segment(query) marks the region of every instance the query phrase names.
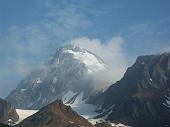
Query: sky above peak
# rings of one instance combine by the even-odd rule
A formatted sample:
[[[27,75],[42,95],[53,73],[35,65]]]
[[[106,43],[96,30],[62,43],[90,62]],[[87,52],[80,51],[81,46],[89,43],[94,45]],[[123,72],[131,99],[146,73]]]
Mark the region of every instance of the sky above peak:
[[[137,56],[141,55],[165,52],[170,50],[170,1],[166,0],[132,0],[130,1],[120,0],[49,0],[0,0],[0,64],[1,62],[0,71],[0,97],[4,97],[19,84],[19,81],[23,79],[32,70],[38,67],[56,48],[66,44],[73,44],[88,48],[98,54],[109,51],[112,51],[109,53],[119,54],[117,55],[109,56],[115,58],[118,56],[121,58],[122,66],[128,66],[133,63]],[[114,60],[108,61],[114,64]],[[97,49],[93,48],[97,46]]]

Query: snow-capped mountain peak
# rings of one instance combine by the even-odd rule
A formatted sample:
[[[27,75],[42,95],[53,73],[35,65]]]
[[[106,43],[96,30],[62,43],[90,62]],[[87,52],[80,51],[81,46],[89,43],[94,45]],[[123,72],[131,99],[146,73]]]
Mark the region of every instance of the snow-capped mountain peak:
[[[65,46],[60,48],[56,50],[56,52],[52,55],[51,55],[49,59],[49,63],[53,63],[54,66],[57,66],[59,64],[65,64],[67,62],[69,65],[70,63],[70,62],[74,61],[75,63],[78,62],[81,64],[83,64],[87,70],[89,74],[90,74],[103,70],[105,70],[105,65],[103,61],[100,57],[89,51],[83,48],[77,46],[71,45],[67,45]],[[68,60],[69,58],[69,62]]]
[[[96,74],[105,69],[105,65],[102,59],[98,56],[87,50],[80,47],[75,46],[71,45],[68,45],[63,47],[56,49],[56,51],[51,55],[50,56],[45,63],[43,68],[34,71],[23,80],[20,84],[15,90],[11,92],[7,98],[7,100],[11,101],[17,108],[30,109],[38,109],[56,99],[62,99],[66,104],[66,102],[70,103],[70,102],[75,104],[74,100],[75,101],[79,101],[77,99],[82,95],[80,102],[81,101],[85,99],[89,96],[96,90],[93,85],[94,85],[91,76]],[[65,97],[67,95],[66,93],[74,95],[71,98]],[[69,93],[70,90],[73,93]],[[82,94],[79,93],[84,93]]]

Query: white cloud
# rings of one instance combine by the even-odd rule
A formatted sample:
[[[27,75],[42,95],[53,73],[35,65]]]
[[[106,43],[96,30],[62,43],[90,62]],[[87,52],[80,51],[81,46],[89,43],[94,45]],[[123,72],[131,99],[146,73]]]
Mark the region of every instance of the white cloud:
[[[127,66],[125,54],[124,54],[122,46],[124,42],[123,38],[119,36],[118,37],[114,37],[112,38],[108,41],[104,43],[103,43],[98,39],[91,39],[87,37],[78,38],[71,41],[71,44],[79,46],[88,50],[94,53],[102,58],[106,64],[107,70],[103,72],[101,72],[94,77],[98,84],[97,85],[102,87],[103,85],[106,86],[107,86],[117,81],[121,78],[125,71]]]
[[[48,16],[49,18],[54,20],[60,25],[64,28],[68,30],[78,29],[81,28],[86,27],[90,25],[91,25],[91,23],[84,14],[80,13],[76,8],[66,7],[68,8],[61,9],[57,9],[54,11],[53,9],[53,12],[49,13]]]

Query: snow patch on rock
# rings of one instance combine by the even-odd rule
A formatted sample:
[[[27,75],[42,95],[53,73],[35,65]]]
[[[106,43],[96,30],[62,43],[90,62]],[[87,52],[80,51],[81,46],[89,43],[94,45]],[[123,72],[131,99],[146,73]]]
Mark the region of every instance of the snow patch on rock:
[[[32,81],[32,82],[34,85],[42,83],[42,81],[40,77],[37,78]]]
[[[74,92],[70,90],[66,93],[65,94],[62,99],[63,103],[66,104],[74,97],[77,93]]]

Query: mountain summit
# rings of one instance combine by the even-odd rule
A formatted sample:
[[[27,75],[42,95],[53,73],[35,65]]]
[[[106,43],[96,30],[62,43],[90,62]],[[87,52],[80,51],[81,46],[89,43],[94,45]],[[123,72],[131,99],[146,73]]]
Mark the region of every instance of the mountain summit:
[[[69,104],[69,103],[73,104],[76,100],[77,103],[77,97],[81,96],[81,100],[87,98],[90,94],[94,92],[93,84],[92,86],[93,81],[90,77],[101,71],[105,70],[105,65],[103,61],[100,57],[85,49],[75,46],[71,45],[67,45],[67,46],[59,48],[50,56],[41,69],[34,71],[29,75],[22,81],[20,83],[18,87],[10,93],[6,99],[16,106],[17,108],[28,109],[38,109],[53,101],[53,100],[60,99],[65,103]]]

